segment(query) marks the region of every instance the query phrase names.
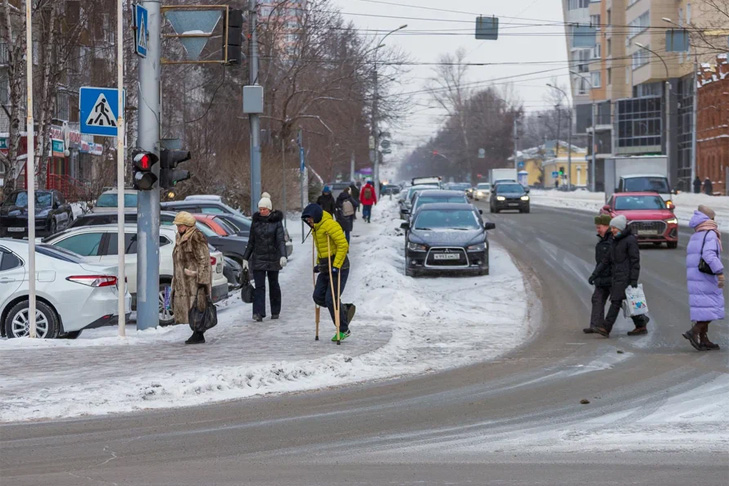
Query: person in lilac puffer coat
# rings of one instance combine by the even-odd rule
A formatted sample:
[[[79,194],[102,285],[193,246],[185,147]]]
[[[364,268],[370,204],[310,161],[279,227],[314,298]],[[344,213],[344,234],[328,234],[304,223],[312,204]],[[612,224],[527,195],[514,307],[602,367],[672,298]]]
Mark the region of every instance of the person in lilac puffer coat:
[[[725,309],[723,289],[725,281],[723,265],[721,261],[721,234],[714,219],[715,215],[713,210],[705,206],[701,205],[690,220],[689,225],[695,232],[691,237],[687,247],[686,265],[687,269],[687,282],[689,294],[690,314],[691,321],[695,323],[693,327],[683,335],[692,345],[696,350],[718,350],[720,346],[710,341],[707,334],[709,322],[725,318]],[[714,275],[701,272],[699,266],[701,258],[707,263]]]

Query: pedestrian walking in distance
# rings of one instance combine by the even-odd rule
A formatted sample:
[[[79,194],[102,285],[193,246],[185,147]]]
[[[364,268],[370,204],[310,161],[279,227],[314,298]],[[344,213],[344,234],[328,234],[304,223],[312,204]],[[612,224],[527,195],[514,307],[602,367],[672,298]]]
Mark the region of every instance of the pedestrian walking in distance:
[[[350,237],[353,226],[356,204],[349,191],[351,190],[347,187],[338,195],[336,202],[336,219],[342,228],[348,243],[350,243]]]
[[[323,210],[328,212],[329,214],[334,215],[336,208],[336,203],[334,198],[332,195],[331,190],[329,186],[324,186],[322,193],[317,199],[317,203]]]
[[[713,195],[713,187],[712,182],[709,177],[706,177],[704,181],[704,193],[709,196]]]
[[[212,276],[209,247],[206,237],[197,229],[195,218],[189,213],[184,211],[177,214],[173,222],[177,227],[178,232],[173,253],[173,274],[172,289],[173,315],[177,324],[189,323],[188,313],[197,299],[199,307],[205,303],[212,290]],[[192,335],[185,344],[197,344],[205,342],[204,331],[193,331]]]
[[[350,195],[355,203],[355,218],[353,219],[356,219],[356,214],[359,210],[360,204],[359,196],[360,192],[360,189],[356,186],[354,182],[352,182],[349,187],[350,191]]]
[[[696,195],[697,194],[701,193],[701,189],[702,183],[700,179],[697,175],[693,182],[693,191]]]
[[[695,232],[691,237],[688,244],[686,262],[690,310],[690,319],[694,324],[691,329],[683,334],[696,350],[719,350],[719,345],[711,342],[708,337],[708,327],[711,321],[724,319],[725,313],[723,290],[725,284],[724,269],[721,260],[722,245],[721,240],[721,235],[714,220],[715,214],[711,208],[701,205],[691,218],[689,225]]]
[[[591,275],[588,280],[590,284],[595,286],[591,301],[592,305],[590,325],[582,331],[586,333],[594,333],[595,327],[602,327],[603,320],[605,315],[605,306],[610,296],[612,281],[612,276],[611,265],[604,265],[600,268],[600,263],[604,260],[609,259],[609,255],[613,242],[613,237],[610,231],[610,216],[606,214],[602,214],[595,217],[594,221],[596,228],[598,240],[595,249],[595,256],[596,266],[595,270]]]
[[[372,206],[377,203],[377,199],[374,187],[369,179],[366,184],[361,188],[359,200],[362,205],[363,209],[363,219],[368,223],[370,223]]]
[[[594,274],[601,274],[606,265],[610,265],[612,274],[610,296],[611,304],[602,325],[594,328],[594,332],[603,336],[608,337],[620,312],[622,303],[626,298],[625,290],[629,285],[637,289],[640,271],[640,253],[637,238],[633,235],[624,215],[618,215],[610,221],[610,227],[613,237],[613,242],[607,256],[596,268]],[[635,326],[634,330],[628,332],[629,336],[647,334],[647,324],[650,319],[644,315],[631,317]]]
[[[336,325],[334,310],[335,299],[340,299],[343,292],[349,275],[350,265],[347,255],[349,246],[341,226],[325,211],[317,204],[309,204],[302,213],[302,219],[312,230],[318,258],[317,263],[313,271],[318,274],[313,295],[314,302],[319,306],[326,306],[329,311],[332,321]],[[342,341],[351,335],[349,324],[356,309],[354,304],[342,304],[338,302],[340,323],[339,335],[335,334],[331,341]]]
[[[243,268],[252,271],[255,283],[254,297],[252,310],[254,321],[261,322],[266,317],[265,306],[266,278],[268,279],[271,314],[271,319],[278,319],[281,311],[282,298],[278,277],[279,272],[287,263],[283,219],[283,213],[277,210],[273,210],[271,198],[262,196],[258,204],[258,211],[253,216],[247,247],[244,253]]]

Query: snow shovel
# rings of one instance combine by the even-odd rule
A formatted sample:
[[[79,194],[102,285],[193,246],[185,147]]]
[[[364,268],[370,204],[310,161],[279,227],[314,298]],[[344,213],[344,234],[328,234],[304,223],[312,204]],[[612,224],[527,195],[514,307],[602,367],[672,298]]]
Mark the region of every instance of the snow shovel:
[[[315,322],[316,326],[315,331],[315,340],[319,341],[319,334],[320,312],[320,307],[315,303]],[[316,265],[315,254],[315,238],[312,238],[312,266]],[[315,274],[312,270],[312,278],[314,286],[316,285],[316,279]]]
[[[337,273],[338,277],[337,290],[335,293],[332,275],[332,259],[330,243],[330,239],[327,234],[328,258],[328,268],[330,280],[330,286],[334,300],[333,304],[334,310],[336,333],[337,341],[337,345],[341,345],[340,330],[340,308],[341,304],[340,300],[341,280],[341,270]]]

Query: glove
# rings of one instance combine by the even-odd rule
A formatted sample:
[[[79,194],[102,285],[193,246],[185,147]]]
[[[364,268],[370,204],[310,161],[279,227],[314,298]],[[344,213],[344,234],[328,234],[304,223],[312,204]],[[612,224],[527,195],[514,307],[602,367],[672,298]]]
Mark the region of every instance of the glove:
[[[242,268],[245,272],[246,269],[247,271],[249,267],[248,260],[242,260]]]
[[[320,272],[321,271],[318,265],[315,265],[313,269],[313,273],[315,273],[315,274]]]
[[[638,282],[634,280],[630,282],[630,286],[633,288],[637,288],[638,286]]]
[[[189,277],[192,277],[197,275],[199,273],[196,271],[194,271],[187,268],[185,268],[184,271],[185,275]]]
[[[721,289],[723,289],[725,285],[725,278],[724,274],[720,274],[716,277],[718,277],[718,287]]]
[[[590,285],[594,285],[595,281],[595,277],[596,276],[592,275],[588,278],[588,282]]]
[[[336,275],[339,270],[339,268],[335,267],[332,266],[332,275]]]
[[[287,258],[285,257],[281,257],[279,262],[281,267],[284,268],[286,266],[287,262]]]

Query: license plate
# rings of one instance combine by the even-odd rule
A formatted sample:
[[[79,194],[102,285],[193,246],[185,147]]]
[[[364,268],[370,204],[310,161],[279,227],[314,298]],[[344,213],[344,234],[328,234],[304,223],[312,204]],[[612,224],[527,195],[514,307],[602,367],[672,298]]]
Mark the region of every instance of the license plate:
[[[510,203],[507,205],[511,207],[515,206],[517,206],[520,204],[518,203]]]
[[[10,232],[25,232],[26,230],[25,228],[21,227],[12,227],[8,228],[9,233]]]
[[[456,253],[443,253],[439,254],[438,253],[434,254],[434,259],[437,260],[458,260],[460,257],[460,255]]]
[[[656,230],[639,230],[638,233],[638,235],[642,236],[643,235],[658,235],[660,231]]]

